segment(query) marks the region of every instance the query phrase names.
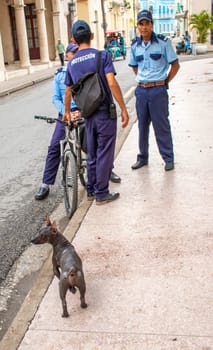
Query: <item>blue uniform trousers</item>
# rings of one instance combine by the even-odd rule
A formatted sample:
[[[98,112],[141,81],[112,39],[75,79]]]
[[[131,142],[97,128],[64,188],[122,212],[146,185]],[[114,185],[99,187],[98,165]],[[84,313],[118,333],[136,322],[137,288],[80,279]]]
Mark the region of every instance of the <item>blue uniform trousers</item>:
[[[105,197],[109,192],[109,183],[111,172],[113,167],[115,144],[116,140],[117,124],[117,119],[111,119],[108,114],[107,114],[102,111],[97,111],[94,115],[87,119],[86,120],[87,151],[87,170],[88,174],[87,191],[89,193],[95,193],[97,199],[101,199]]]
[[[50,144],[48,148],[48,153],[46,159],[45,167],[43,175],[43,183],[47,184],[48,185],[54,185],[57,174],[58,169],[60,162],[60,141],[64,139],[65,137],[65,129],[64,125],[58,122],[57,122],[52,136]],[[59,115],[59,119],[62,119],[62,115],[60,113]]]
[[[174,162],[173,146],[170,123],[168,117],[169,113],[168,108],[168,94],[165,86],[157,86],[149,88],[144,88],[138,85],[135,91],[136,101],[136,109],[138,118],[139,140],[139,153],[136,160],[148,160],[149,156],[149,133],[150,123],[152,122],[156,140],[160,154],[165,162]]]

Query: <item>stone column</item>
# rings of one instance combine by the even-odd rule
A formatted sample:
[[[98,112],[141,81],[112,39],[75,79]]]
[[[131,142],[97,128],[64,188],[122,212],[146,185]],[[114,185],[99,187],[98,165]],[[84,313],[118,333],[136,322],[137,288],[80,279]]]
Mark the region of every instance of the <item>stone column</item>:
[[[53,28],[54,32],[55,46],[57,43],[59,38],[60,40],[61,38],[61,32],[62,34],[61,27],[61,17],[60,0],[54,0],[56,1],[52,1],[53,10],[52,15],[53,13]]]
[[[15,13],[16,27],[17,33],[18,47],[19,53],[20,65],[21,67],[25,67],[27,68],[31,66],[30,61],[28,44],[26,26],[24,10],[24,1],[22,0],[14,0]]]
[[[6,78],[6,71],[4,63],[3,49],[2,44],[1,35],[1,31],[0,33],[0,81],[4,81]]]
[[[47,34],[45,17],[45,13],[44,0],[36,0],[35,4],[36,4],[37,21],[38,25],[38,32],[40,48],[40,54],[41,62],[44,63],[49,63],[49,56],[48,43]]]

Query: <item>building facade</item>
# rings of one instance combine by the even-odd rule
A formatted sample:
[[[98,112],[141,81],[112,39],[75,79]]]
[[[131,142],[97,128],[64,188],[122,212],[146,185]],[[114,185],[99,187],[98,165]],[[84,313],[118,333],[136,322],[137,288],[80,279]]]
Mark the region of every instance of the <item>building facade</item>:
[[[213,0],[176,0],[176,26],[177,30],[180,34],[184,34],[186,30],[189,31],[191,38],[192,42],[196,42],[196,31],[191,29],[189,25],[189,21],[190,15],[199,13],[203,10],[207,10],[210,15],[213,16]],[[212,30],[210,34],[209,32],[208,42],[207,42],[209,49],[213,50],[213,32]]]
[[[198,13],[203,9],[207,9],[213,15],[213,0],[170,0],[64,0],[0,0],[0,81],[7,79],[7,66],[16,62],[22,68],[27,68],[29,73],[33,72],[33,67],[32,63],[37,60],[41,64],[45,63],[49,65],[57,58],[56,45],[59,39],[63,42],[66,47],[71,38],[71,26],[74,21],[79,18],[88,21],[94,34],[93,46],[102,49],[104,48],[105,36],[106,30],[111,30],[120,28],[124,31],[124,35],[127,46],[129,45],[131,40],[136,34],[137,15],[138,11],[145,8],[150,9],[153,13],[155,31],[159,33],[166,33],[178,30],[183,33],[188,27],[189,14]],[[209,36],[209,46],[213,44],[213,36]],[[192,32],[192,39],[196,41],[196,33]]]
[[[163,33],[164,35],[168,35],[168,36],[175,31],[175,0],[141,0],[141,7],[144,9],[150,10],[151,11],[153,15],[154,25],[154,31],[157,33]]]
[[[57,58],[56,46],[59,38],[66,47],[71,38],[71,26],[74,21],[79,18],[88,21],[94,34],[93,46],[103,50],[105,38],[105,31],[108,29],[123,28],[128,42],[130,41],[129,37],[129,33],[134,31],[134,22],[137,0],[130,1],[120,0],[113,1],[103,0],[0,0],[0,81],[7,79],[7,65],[18,61],[20,68],[27,68],[29,73],[33,72],[33,67],[32,62],[36,60],[41,63],[49,64]]]

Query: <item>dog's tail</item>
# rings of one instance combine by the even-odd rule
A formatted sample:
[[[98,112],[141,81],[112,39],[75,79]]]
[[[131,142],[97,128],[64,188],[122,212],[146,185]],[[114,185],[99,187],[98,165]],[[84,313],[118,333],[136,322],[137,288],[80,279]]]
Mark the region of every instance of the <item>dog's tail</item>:
[[[77,284],[77,280],[82,277],[82,275],[81,271],[77,269],[78,268],[72,266],[69,270],[70,271],[63,272],[63,277],[64,279],[68,279],[70,287],[71,286],[75,286]]]

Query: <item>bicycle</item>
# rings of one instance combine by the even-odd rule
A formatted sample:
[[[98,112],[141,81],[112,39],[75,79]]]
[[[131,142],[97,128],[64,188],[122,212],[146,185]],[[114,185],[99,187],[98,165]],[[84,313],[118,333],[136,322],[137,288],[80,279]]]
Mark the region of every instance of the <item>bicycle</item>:
[[[62,173],[62,184],[64,191],[64,199],[65,209],[68,217],[71,218],[78,206],[78,176],[82,185],[82,186],[86,187],[87,173],[86,163],[87,159],[86,151],[85,132],[85,120],[82,118],[76,118],[69,124],[65,121],[55,118],[45,116],[41,116],[35,115],[34,118],[37,119],[44,120],[48,123],[53,124],[51,123],[59,122],[63,124],[66,128],[66,132],[65,139],[60,141],[60,157]]]

